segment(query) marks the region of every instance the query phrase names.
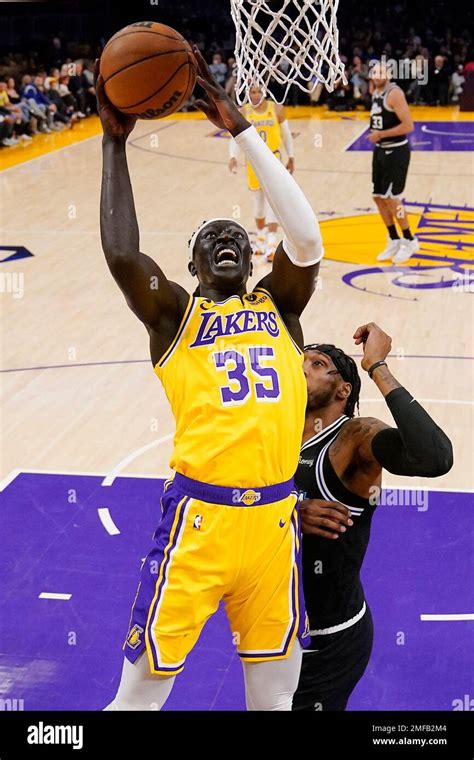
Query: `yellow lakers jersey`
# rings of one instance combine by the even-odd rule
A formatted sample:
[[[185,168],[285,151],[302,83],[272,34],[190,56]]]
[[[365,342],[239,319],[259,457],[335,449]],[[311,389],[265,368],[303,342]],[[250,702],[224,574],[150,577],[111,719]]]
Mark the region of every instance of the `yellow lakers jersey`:
[[[272,485],[292,478],[296,470],[304,422],[307,393],[303,369],[303,354],[289,334],[269,293],[257,287],[253,292],[241,296],[235,295],[221,302],[199,297],[191,297],[174,341],[155,367],[155,372],[162,382],[176,421],[174,448],[170,466],[185,476],[214,485],[245,487]]]
[[[255,128],[260,136],[274,154],[281,160],[281,131],[276,110],[275,103],[270,100],[265,101],[266,109],[261,112],[257,112],[250,103],[243,106],[242,112],[245,117]],[[260,185],[251,165],[247,162],[248,181],[250,190],[256,190],[260,189]]]

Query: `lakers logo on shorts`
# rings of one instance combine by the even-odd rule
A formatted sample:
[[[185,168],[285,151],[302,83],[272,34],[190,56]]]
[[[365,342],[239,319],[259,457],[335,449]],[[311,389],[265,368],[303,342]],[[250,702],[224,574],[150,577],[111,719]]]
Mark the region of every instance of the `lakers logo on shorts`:
[[[309,636],[310,634],[310,628],[309,619],[307,614],[305,611],[305,625],[303,633],[303,637]]]
[[[248,489],[240,495],[239,501],[247,506],[251,506],[261,500],[261,493],[253,490],[254,489]]]
[[[135,624],[131,629],[127,637],[126,643],[131,649],[135,649],[139,647],[142,642],[140,637],[144,630],[143,628]]]

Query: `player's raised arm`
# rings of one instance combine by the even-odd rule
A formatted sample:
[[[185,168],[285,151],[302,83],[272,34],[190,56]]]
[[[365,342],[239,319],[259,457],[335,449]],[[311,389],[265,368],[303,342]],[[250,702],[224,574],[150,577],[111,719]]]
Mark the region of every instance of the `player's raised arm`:
[[[195,103],[217,127],[228,129],[252,166],[275,214],[285,233],[284,239],[277,249],[271,273],[260,283],[271,292],[280,310],[286,318],[301,314],[314,289],[314,283],[323,254],[321,235],[317,219],[307,199],[291,175],[263,142],[254,127],[241,115],[233,102],[222,87],[216,82],[197,47],[192,50],[198,63],[200,74],[198,81],[207,93],[209,101],[200,100]]]
[[[169,281],[155,261],[139,251],[139,232],[126,156],[126,141],[135,125],[136,119],[115,109],[105,95],[103,80],[98,74],[98,62],[96,62],[96,85],[98,109],[104,132],[102,147],[103,151],[103,167],[100,212],[100,224],[102,245],[109,269],[123,293],[130,308],[145,325],[160,333],[164,323],[171,334],[178,325],[186,308],[188,295],[182,287]],[[169,341],[165,335],[164,348]],[[169,334],[170,341],[175,336]]]
[[[425,410],[395,378],[390,371],[385,360],[391,348],[391,338],[374,323],[369,323],[358,328],[354,334],[355,344],[363,346],[362,368],[367,371],[384,397],[396,424],[395,429],[374,418],[355,418],[348,423],[340,437],[340,446],[344,443],[346,452],[352,451],[352,455],[362,466],[380,471],[382,467],[394,474],[407,476],[438,477],[445,474],[451,469],[453,462],[452,446],[450,440]],[[347,461],[347,466],[356,463]]]

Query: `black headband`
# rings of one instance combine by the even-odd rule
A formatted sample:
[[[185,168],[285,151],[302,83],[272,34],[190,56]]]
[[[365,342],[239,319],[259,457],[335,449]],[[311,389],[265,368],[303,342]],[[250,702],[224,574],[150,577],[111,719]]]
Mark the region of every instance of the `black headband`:
[[[353,384],[353,373],[351,370],[351,359],[345,355],[343,351],[330,344],[312,344],[304,347],[304,351],[317,351],[326,355],[331,358],[336,368],[346,382]]]

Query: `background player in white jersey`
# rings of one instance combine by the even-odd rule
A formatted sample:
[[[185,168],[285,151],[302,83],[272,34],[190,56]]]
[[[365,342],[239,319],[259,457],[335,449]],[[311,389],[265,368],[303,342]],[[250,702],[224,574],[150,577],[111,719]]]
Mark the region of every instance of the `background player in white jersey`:
[[[252,86],[249,92],[250,102],[244,105],[240,110],[245,117],[256,129],[259,135],[278,158],[282,161],[281,146],[283,142],[288,158],[286,166],[289,172],[293,174],[295,168],[293,139],[283,106],[275,103],[269,99],[262,99],[263,91],[257,86]],[[254,202],[254,213],[257,230],[254,246],[254,254],[259,255],[266,255],[267,261],[272,262],[277,248],[277,234],[278,222],[251,164],[247,161],[248,188],[252,191]],[[239,151],[236,141],[231,139],[229,149],[229,168],[232,173],[236,173],[238,165],[237,158]]]
[[[379,262],[390,259],[395,263],[401,263],[408,260],[419,248],[418,239],[412,235],[401,197],[405,187],[410,159],[410,147],[407,135],[415,129],[404,92],[394,83],[390,81],[390,73],[384,64],[377,62],[372,68],[370,73],[373,85],[372,104],[370,118],[370,134],[368,138],[374,145],[373,161],[372,165],[373,197],[389,235],[387,246],[378,256]],[[403,235],[400,240],[396,226],[397,222]]]

